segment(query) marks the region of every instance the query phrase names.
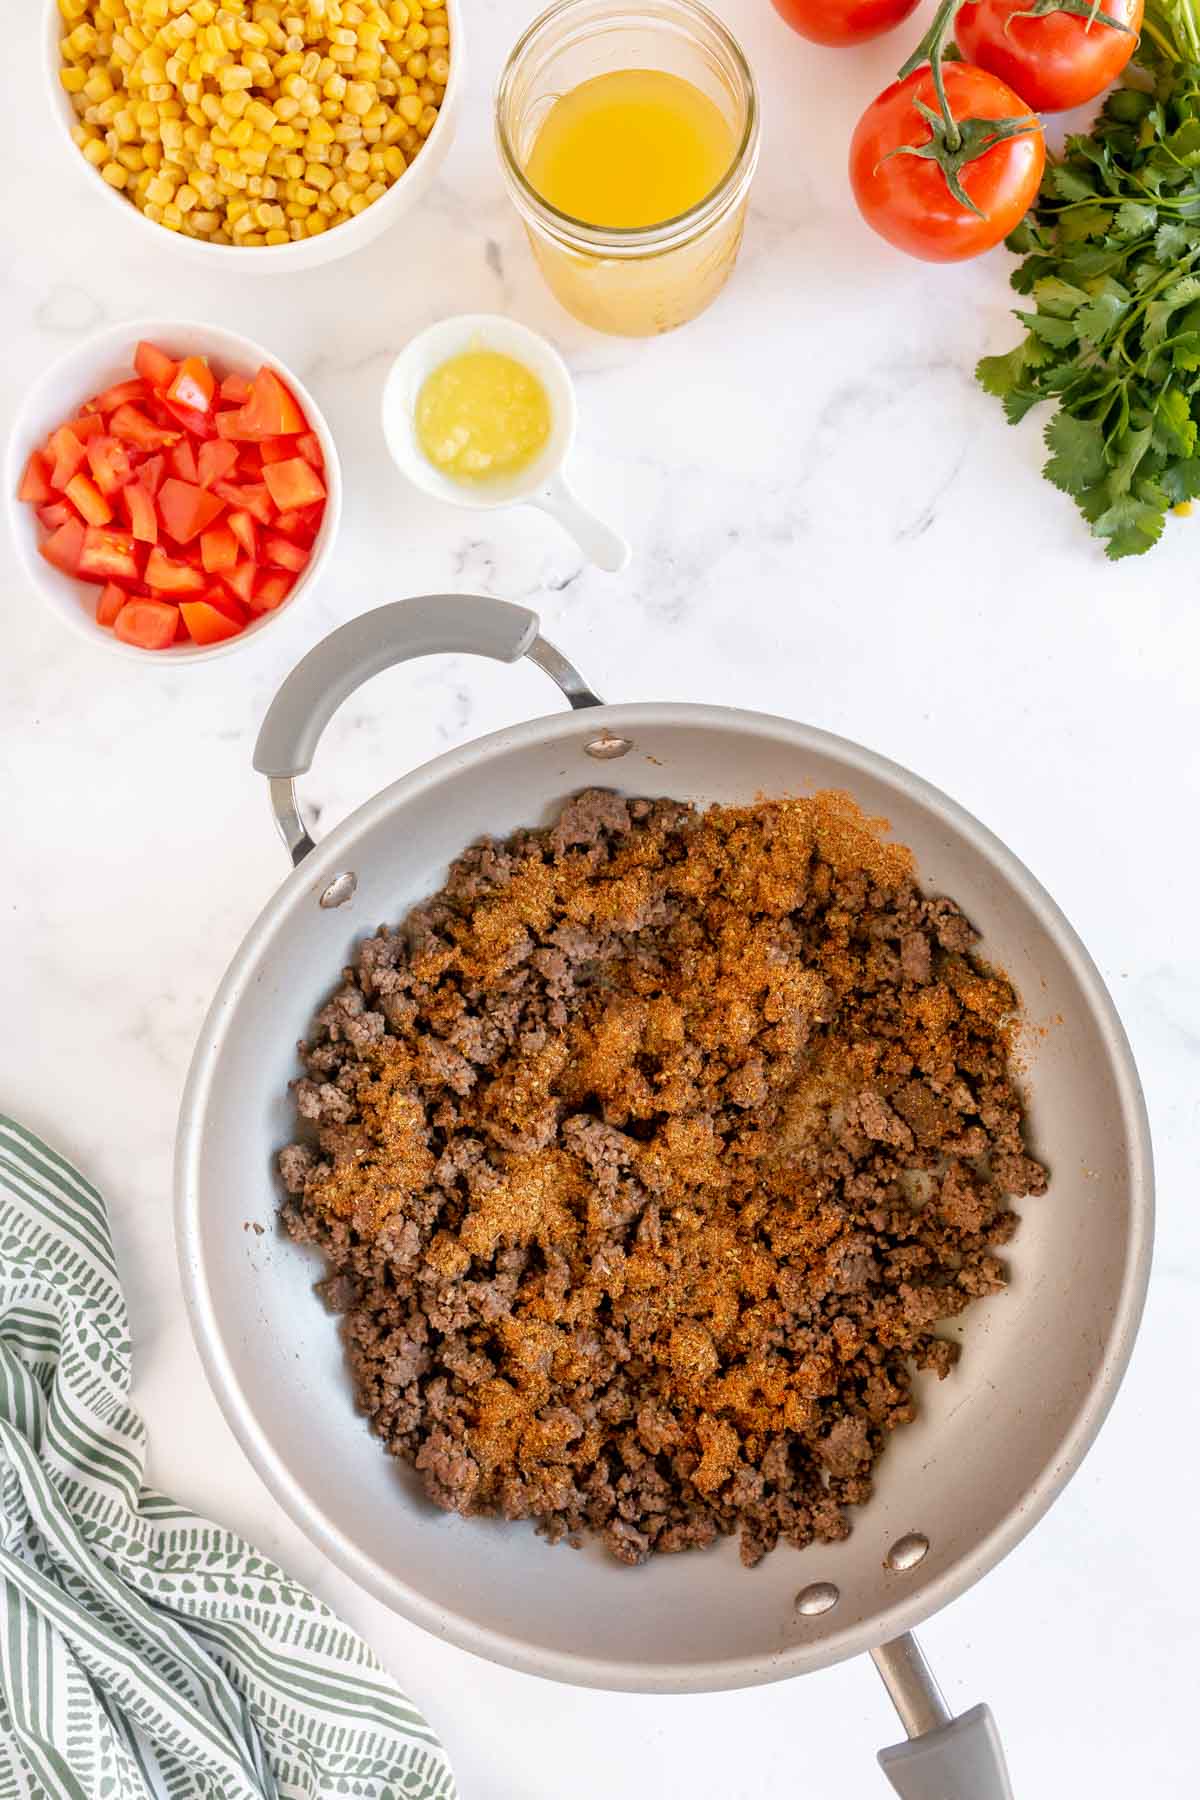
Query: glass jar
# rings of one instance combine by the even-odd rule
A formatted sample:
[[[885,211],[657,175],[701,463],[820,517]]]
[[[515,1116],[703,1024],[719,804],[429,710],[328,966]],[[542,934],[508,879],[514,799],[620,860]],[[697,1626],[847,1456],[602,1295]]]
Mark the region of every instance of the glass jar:
[[[503,174],[545,279],[560,302],[579,320],[602,331],[638,337],[667,331],[695,317],[716,297],[732,269],[740,246],[747,196],[759,153],[759,109],[754,79],[742,50],[720,20],[693,0],[651,0],[625,5],[613,0],[559,0],[528,27],[510,55],[497,92],[496,129]],[[613,229],[584,223],[552,207],[533,189],[524,172],[539,129],[556,99],[593,76],[628,69],[656,69],[687,79],[722,110],[736,147],[732,162],[715,190],[685,213],[653,226]]]

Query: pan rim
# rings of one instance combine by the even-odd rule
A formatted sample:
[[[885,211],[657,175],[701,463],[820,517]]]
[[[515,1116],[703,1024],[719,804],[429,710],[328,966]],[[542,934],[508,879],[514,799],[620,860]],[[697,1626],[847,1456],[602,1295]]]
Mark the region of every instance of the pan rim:
[[[1032,1530],[1080,1466],[1110,1409],[1127,1366],[1145,1303],[1153,1241],[1154,1175],[1148,1114],[1133,1054],[1112,997],[1085,945],[1052,897],[1018,857],[978,819],[932,783],[852,740],[777,715],[696,703],[636,702],[588,709],[588,735],[601,728],[691,725],[783,739],[795,750],[835,757],[847,771],[883,781],[939,818],[1013,886],[1063,955],[1091,1011],[1112,1068],[1128,1149],[1130,1212],[1120,1290],[1105,1348],[1068,1429],[1018,1505],[937,1576],[913,1585],[903,1598],[860,1621],[764,1657],[734,1657],[683,1663],[646,1663],[547,1648],[473,1621],[467,1613],[434,1602],[369,1556],[314,1503],[269,1442],[231,1366],[205,1268],[199,1229],[199,1163],[204,1117],[228,1017],[252,976],[263,946],[296,907],[327,882],[359,837],[408,800],[500,753],[579,735],[580,720],[567,712],[520,723],[449,750],[383,788],[343,820],[268,898],[227,968],[203,1022],[186,1080],[177,1130],[174,1185],[177,1258],[190,1328],[210,1386],[240,1446],[279,1506],[333,1563],[394,1612],[461,1648],[518,1671],[579,1686],[647,1693],[724,1691],[810,1673],[866,1651],[920,1624],[980,1580]]]

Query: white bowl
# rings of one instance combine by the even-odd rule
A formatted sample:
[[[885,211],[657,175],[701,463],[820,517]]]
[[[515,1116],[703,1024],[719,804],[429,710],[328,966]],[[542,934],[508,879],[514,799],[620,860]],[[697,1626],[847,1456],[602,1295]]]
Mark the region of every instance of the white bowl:
[[[371,242],[423,197],[436,177],[451,142],[464,78],[464,39],[460,0],[442,0],[449,17],[450,47],[450,75],[437,120],[418,156],[386,193],[356,217],[313,238],[278,246],[214,245],[155,224],[119,192],[108,185],[86,159],[69,134],[78,120],[59,78],[61,40],[69,28],[59,12],[56,0],[48,0],[45,46],[45,70],[51,107],[62,129],[55,134],[92,193],[108,206],[114,219],[133,223],[137,229],[195,259],[205,259],[210,269],[240,273],[289,273],[334,261]]]
[[[389,450],[399,469],[414,486],[437,499],[469,509],[493,510],[523,503],[533,505],[555,518],[576,541],[584,555],[602,569],[618,573],[630,560],[630,547],[624,539],[580,502],[562,473],[577,431],[577,407],[573,379],[560,353],[545,337],[506,315],[472,313],[439,320],[411,339],[395,358],[382,392],[382,426]],[[551,417],[550,437],[537,457],[521,470],[474,484],[443,474],[426,456],[416,436],[417,400],[426,378],[446,361],[468,350],[480,348],[508,355],[534,373],[546,391]]]
[[[139,320],[105,329],[79,344],[45,371],[26,395],[9,437],[3,477],[10,530],[31,585],[57,617],[90,643],[145,663],[207,660],[237,650],[260,635],[314,584],[329,556],[340,522],[342,490],[340,464],[334,439],[315,399],[282,361],[261,345],[234,332],[187,321]],[[209,646],[179,643],[158,652],[125,644],[94,620],[99,586],[73,579],[48,564],[36,548],[46,535],[32,506],[15,498],[27,456],[89,397],[132,374],[134,349],[142,338],[172,349],[206,356],[225,373],[233,370],[250,375],[264,363],[278,372],[295,396],[323,450],[327,495],[324,515],[308,561],[286,600],[275,610],[256,616],[240,634]]]

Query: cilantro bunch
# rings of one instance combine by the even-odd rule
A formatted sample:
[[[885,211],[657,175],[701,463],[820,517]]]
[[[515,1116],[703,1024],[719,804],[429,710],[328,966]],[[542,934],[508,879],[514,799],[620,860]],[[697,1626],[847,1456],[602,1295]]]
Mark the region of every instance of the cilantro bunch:
[[[1090,133],[1069,138],[1063,159],[1048,167],[1038,201],[1007,244],[1025,258],[1011,278],[1016,291],[1032,300],[1034,309],[1016,312],[1028,335],[1013,351],[980,361],[977,377],[1014,424],[1042,400],[1058,407],[1045,430],[1047,478],[1074,499],[1111,559],[1140,554],[1158,542],[1169,508],[1200,496],[1200,0],[1148,0],[1137,59],[1146,85],[1125,85],[1111,91]]]

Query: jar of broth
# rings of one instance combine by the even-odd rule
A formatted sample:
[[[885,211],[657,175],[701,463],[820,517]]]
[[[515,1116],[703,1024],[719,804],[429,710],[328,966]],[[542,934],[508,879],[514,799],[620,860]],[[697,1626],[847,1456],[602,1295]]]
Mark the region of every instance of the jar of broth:
[[[742,50],[721,21],[693,0],[652,0],[625,5],[608,0],[559,0],[528,27],[508,60],[497,94],[497,140],[504,175],[543,274],[556,297],[580,321],[606,332],[637,336],[667,331],[697,316],[718,294],[736,261],[759,144],[759,111],[754,79]]]

